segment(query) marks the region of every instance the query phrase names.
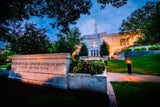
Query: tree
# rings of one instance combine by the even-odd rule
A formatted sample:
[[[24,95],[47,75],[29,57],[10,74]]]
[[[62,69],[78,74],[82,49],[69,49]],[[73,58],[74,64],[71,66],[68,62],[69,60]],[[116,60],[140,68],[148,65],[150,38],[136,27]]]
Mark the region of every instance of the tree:
[[[10,21],[15,22],[20,21],[27,20],[32,16],[40,16],[40,7],[43,3],[44,4],[43,0],[0,0],[0,9],[1,7],[0,12],[0,36],[1,34],[0,40],[6,41],[7,39],[8,41],[8,31],[10,27],[9,21],[10,23]]]
[[[58,39],[55,43],[56,52],[61,53],[59,52],[63,53],[61,52],[67,52],[72,54],[75,50],[76,49],[76,45],[79,45],[81,40],[80,34],[81,36],[81,34],[78,28],[75,27],[73,28],[67,32],[65,33],[61,32],[60,34],[57,34]]]
[[[86,45],[84,44],[83,43],[79,53],[79,56],[88,56],[88,50]]]
[[[146,36],[146,33],[144,32],[147,32],[151,34],[152,32],[151,30],[147,29],[147,26],[150,25],[151,21],[151,17],[155,17],[156,16],[155,14],[159,13],[160,9],[160,1],[154,1],[152,2],[148,1],[143,7],[131,13],[131,15],[127,17],[127,18],[123,20],[120,28],[120,34],[124,34],[126,33],[130,35],[128,39],[133,37],[137,34],[139,34],[144,33],[145,35],[144,36]],[[157,27],[154,28],[155,25],[156,26],[156,24],[154,25],[152,24],[152,28],[153,28],[157,31],[158,29],[159,31],[159,27],[157,30]],[[149,35],[151,36],[150,38],[153,36]],[[153,18],[152,20],[154,20]],[[143,37],[145,38],[147,37]]]
[[[105,56],[109,55],[109,46],[104,40],[100,47],[100,54],[101,56]]]
[[[143,44],[151,44],[160,42],[159,37],[160,39],[160,29],[159,31],[160,23],[160,11],[157,12],[148,18],[144,24],[142,25],[141,29],[142,31],[141,32],[145,35],[141,38],[143,39],[140,39],[136,42]]]
[[[45,29],[36,28],[36,25],[34,24],[30,24],[26,23],[24,26],[23,31],[19,32],[12,33],[11,37],[10,35],[10,40],[9,40],[11,51],[13,51],[20,54],[32,54],[47,53],[51,53],[52,51],[52,44],[50,42]],[[20,29],[21,29],[20,25],[19,28]],[[14,32],[13,30],[12,32]]]
[[[61,32],[62,31],[66,33],[66,31],[69,31],[69,25],[72,24],[76,24],[76,22],[80,17],[80,15],[85,14],[90,14],[90,11],[89,11],[92,5],[91,1],[89,0],[1,0],[0,3],[0,36],[1,34],[0,40],[4,40],[2,41],[8,40],[8,31],[10,27],[9,21],[16,22],[30,19],[31,16],[35,16],[42,17],[42,18],[47,15],[50,18],[52,18],[56,20],[52,23],[51,24],[54,29],[54,27],[61,28]],[[127,0],[97,0],[98,3],[103,5],[104,8],[106,4],[110,4],[115,7],[120,7],[126,4]]]
[[[96,0],[98,1],[96,2],[101,4],[101,9],[104,9],[106,5],[106,4],[110,4],[114,7],[118,7],[117,8],[121,7],[126,4],[128,0]]]

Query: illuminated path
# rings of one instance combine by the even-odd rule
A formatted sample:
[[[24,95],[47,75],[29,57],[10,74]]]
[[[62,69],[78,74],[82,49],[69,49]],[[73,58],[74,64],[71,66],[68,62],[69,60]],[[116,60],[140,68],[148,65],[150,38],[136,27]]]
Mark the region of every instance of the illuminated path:
[[[160,82],[160,76],[145,75],[135,74],[121,73],[111,73],[107,72],[107,80],[110,81],[123,81],[138,82],[148,82],[146,81],[151,82]]]
[[[110,107],[118,107],[117,104],[117,102],[113,88],[110,82],[111,81],[120,81],[118,82],[122,81],[135,82],[160,82],[160,76],[144,75],[136,74],[120,73],[110,73],[108,72],[106,73],[107,77],[107,95],[108,93],[109,99]]]

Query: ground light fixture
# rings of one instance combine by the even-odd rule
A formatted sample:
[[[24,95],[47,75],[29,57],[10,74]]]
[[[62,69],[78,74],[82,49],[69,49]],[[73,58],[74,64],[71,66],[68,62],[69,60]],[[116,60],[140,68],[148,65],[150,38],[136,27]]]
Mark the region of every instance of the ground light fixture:
[[[131,74],[132,73],[131,68],[131,60],[126,60],[128,68],[128,73]]]
[[[107,58],[104,58],[104,60],[107,67]]]

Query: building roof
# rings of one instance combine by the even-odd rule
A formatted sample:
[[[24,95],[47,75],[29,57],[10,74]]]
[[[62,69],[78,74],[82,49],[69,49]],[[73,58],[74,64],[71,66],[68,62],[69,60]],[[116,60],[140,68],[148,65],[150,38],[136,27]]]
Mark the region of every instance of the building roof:
[[[104,33],[93,34],[89,35],[83,35],[83,38],[86,39],[98,39],[100,37],[107,35],[105,31]]]
[[[105,32],[103,33],[94,34],[88,35],[83,35],[83,38],[86,39],[98,39],[98,37],[110,37],[123,36],[127,36],[125,34],[121,35],[118,33],[108,34]]]

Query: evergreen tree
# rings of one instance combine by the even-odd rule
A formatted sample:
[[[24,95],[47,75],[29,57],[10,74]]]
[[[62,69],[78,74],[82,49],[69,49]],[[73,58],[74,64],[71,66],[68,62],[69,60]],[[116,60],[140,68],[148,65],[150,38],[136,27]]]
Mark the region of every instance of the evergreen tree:
[[[109,46],[104,40],[102,44],[100,47],[100,55],[103,56],[109,55]]]
[[[86,45],[84,44],[83,44],[80,51],[79,56],[88,56],[88,50]]]

